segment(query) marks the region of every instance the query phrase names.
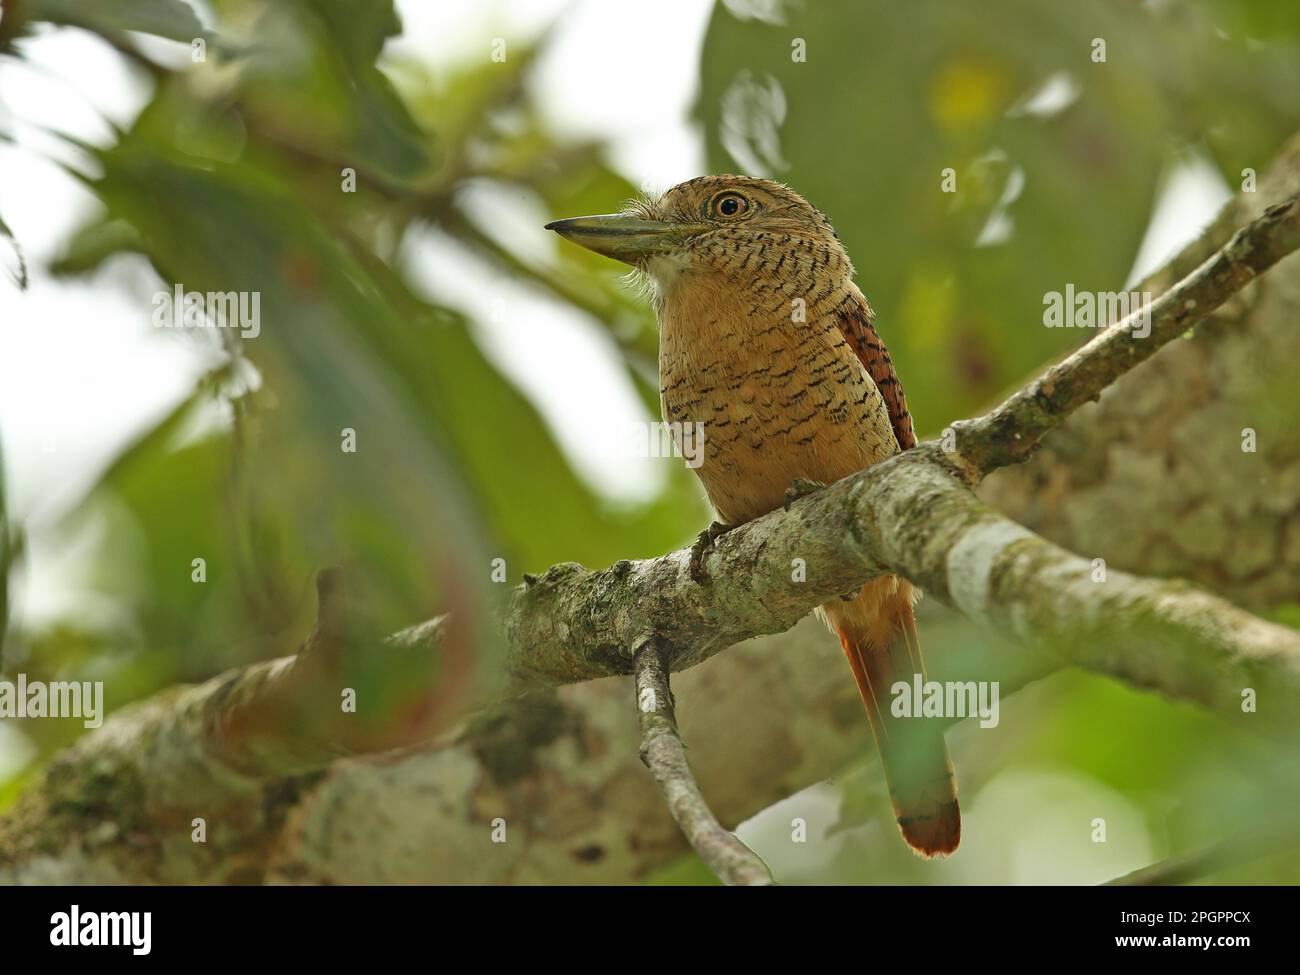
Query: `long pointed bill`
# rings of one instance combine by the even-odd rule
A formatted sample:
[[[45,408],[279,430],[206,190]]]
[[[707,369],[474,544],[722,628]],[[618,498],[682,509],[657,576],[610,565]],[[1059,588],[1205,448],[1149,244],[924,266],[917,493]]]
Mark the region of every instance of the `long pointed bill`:
[[[597,253],[630,264],[635,264],[648,257],[669,252],[703,229],[700,225],[677,224],[620,214],[608,214],[564,219],[548,223],[546,227],[573,242]]]

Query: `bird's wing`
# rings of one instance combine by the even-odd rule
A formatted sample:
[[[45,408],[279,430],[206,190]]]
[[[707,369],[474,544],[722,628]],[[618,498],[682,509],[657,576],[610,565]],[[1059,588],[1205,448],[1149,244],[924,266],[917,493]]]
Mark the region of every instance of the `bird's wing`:
[[[879,390],[886,404],[895,435],[901,449],[906,450],[916,445],[916,440],[903,389],[897,377],[890,355],[873,324],[874,313],[867,303],[855,303],[838,313],[839,328]]]

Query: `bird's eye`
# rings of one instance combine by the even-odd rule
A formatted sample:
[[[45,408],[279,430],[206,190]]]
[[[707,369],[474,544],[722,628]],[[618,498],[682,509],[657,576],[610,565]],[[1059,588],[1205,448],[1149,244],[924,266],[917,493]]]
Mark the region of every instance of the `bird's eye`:
[[[732,192],[728,192],[719,195],[714,201],[713,207],[716,214],[725,217],[736,217],[746,212],[749,208],[749,201],[742,195]]]

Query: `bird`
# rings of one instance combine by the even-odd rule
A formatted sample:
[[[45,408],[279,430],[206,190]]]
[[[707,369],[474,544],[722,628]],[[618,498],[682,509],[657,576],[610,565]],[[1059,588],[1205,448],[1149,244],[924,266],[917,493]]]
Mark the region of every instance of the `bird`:
[[[559,219],[545,226],[575,244],[635,268],[647,285],[658,323],[661,409],[669,429],[703,429],[703,459],[695,468],[717,517],[693,547],[691,574],[705,585],[701,559],[723,533],[916,445],[912,419],[889,352],[876,329],[872,307],[855,282],[855,268],[827,217],[795,191],[777,181],[741,175],[711,175],[688,180],[657,196],[637,197],[617,213]],[[885,574],[815,610],[839,639],[868,716],[903,840],[923,858],[947,856],[959,845],[961,823],[954,770],[938,719],[893,713],[891,688],[925,674],[913,608],[920,591],[898,574]]]

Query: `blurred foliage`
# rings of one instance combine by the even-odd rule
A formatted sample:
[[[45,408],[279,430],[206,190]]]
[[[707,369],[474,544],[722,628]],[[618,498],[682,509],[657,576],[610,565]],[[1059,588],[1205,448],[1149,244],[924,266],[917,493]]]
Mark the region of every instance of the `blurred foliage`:
[[[433,65],[397,55],[385,45],[402,29],[392,0],[211,0],[206,27],[184,0],[15,0],[0,19],[0,55],[19,59],[32,33],[73,25],[99,35],[154,84],[145,110],[107,146],[83,146],[76,173],[103,206],[65,246],[52,271],[133,288],[146,323],[150,300],[123,270],[147,262],[159,289],[259,292],[262,332],[254,340],[221,333],[213,369],[182,404],[119,456],[62,530],[98,532],[93,587],[118,612],[99,628],[79,618],[33,633],[12,619],[6,653],[34,679],[106,677],[110,709],[166,685],[290,651],[312,623],[312,574],[330,563],[349,566],[376,626],[387,631],[449,609],[475,618],[508,587],[488,585],[492,558],[505,558],[510,582],[562,559],[598,566],[679,546],[708,518],[692,476],[676,464],[660,496],[636,508],[614,507],[579,476],[536,409],[484,352],[492,295],[469,309],[442,303],[416,284],[412,253],[432,233],[608,333],[649,413],[657,417],[656,336],[649,311],[604,258],[567,246],[542,261],[467,204],[467,191],[487,186],[552,217],[610,211],[636,189],[606,161],[607,145],[559,136],[545,126],[531,79],[548,37],[511,43],[509,60]],[[1065,288],[1117,291],[1130,270],[1163,177],[1190,149],[1207,155],[1231,188],[1300,125],[1300,7],[1266,0],[940,2],[726,0],[715,7],[702,51],[698,105],[711,171],[749,171],[786,180],[830,215],[860,271],[923,432],[932,433],[1089,335],[1041,327],[1042,293]],[[789,817],[746,827],[783,879],[936,882],[1014,880],[1015,862],[999,874],[982,860],[1015,845],[1018,828],[996,812],[998,775],[1055,769],[1096,800],[1136,811],[1134,834],[1159,836],[1153,856],[1194,847],[1266,798],[1233,769],[1256,756],[1204,717],[1104,682],[1067,674],[1002,701],[1005,725],[990,734],[954,730],[971,817],[965,854],[937,875],[880,827],[884,790],[874,766],[845,774],[837,815],[809,826],[824,855],[810,874],[782,873]],[[942,613],[925,637],[959,646],[977,663],[990,637]],[[22,551],[0,495],[0,614],[8,608],[7,569]],[[46,756],[81,730],[46,721],[31,729]],[[686,860],[655,878],[664,883],[713,883],[698,861]],[[1050,798],[1006,789],[1031,821],[1060,812]],[[1087,837],[1088,803],[1048,844]],[[496,646],[486,637],[479,656],[484,681],[497,677]],[[180,68],[132,31],[172,40]],[[0,786],[0,808],[32,771]],[[193,558],[206,559],[207,583],[191,581]],[[356,431],[357,453],[339,449],[343,430]],[[1106,39],[1106,63],[1090,60],[1096,37]],[[806,62],[791,59],[794,38],[806,43]],[[959,192],[938,192],[950,166]],[[429,267],[434,292],[451,271]],[[185,57],[201,37],[205,60]]]
[[[0,217],[0,238],[12,251],[12,261],[6,261],[6,275],[20,288],[26,288],[28,281],[28,273],[24,256],[20,245],[9,226]]]
[[[47,22],[55,25],[80,27],[102,34],[114,34],[125,31],[135,31],[186,43],[197,37],[205,37],[205,32],[194,10],[181,0],[127,0],[123,2],[89,4],[75,0],[20,0],[8,6],[15,15],[3,30],[3,37],[14,37],[32,22]]]
[[[4,672],[5,640],[10,618],[11,598],[9,585],[11,569],[19,557],[20,537],[11,527],[7,507],[3,452],[0,450],[0,672]]]
[[[597,208],[635,191],[604,162],[600,143],[556,139],[543,129],[526,83],[537,48],[516,44],[509,60],[436,69],[385,55],[384,44],[401,29],[392,2],[218,0],[216,24],[204,31],[180,0],[119,1],[94,7],[36,0],[5,11],[0,50],[21,58],[24,38],[47,22],[94,30],[154,80],[153,95],[133,123],[106,147],[80,146],[86,163],[73,170],[104,206],[68,243],[51,270],[70,277],[112,272],[123,258],[147,260],[165,290],[256,292],[260,298],[261,334],[244,340],[232,329],[216,334],[217,365],[188,400],[119,457],[65,527],[102,533],[92,571],[95,591],[118,610],[116,624],[100,630],[74,619],[51,633],[19,633],[19,657],[31,678],[114,665],[110,707],[177,680],[201,679],[226,667],[289,652],[312,624],[314,572],[336,562],[348,568],[374,626],[388,632],[446,610],[477,619],[509,586],[490,586],[493,559],[505,559],[508,583],[563,559],[599,565],[680,545],[706,514],[686,471],[676,469],[663,496],[637,508],[611,506],[576,474],[539,413],[485,356],[474,318],[489,315],[490,294],[471,310],[442,305],[408,284],[408,242],[438,230],[475,257],[590,315],[593,328],[610,327],[648,407],[657,403],[653,318],[593,256],[569,254],[545,266],[523,258],[461,205],[464,186],[485,183],[534,200],[555,216]],[[127,30],[208,45],[176,70],[152,59]],[[478,661],[483,681],[500,679],[497,647],[487,636]],[[206,560],[206,582],[192,580],[194,558]],[[340,449],[346,430],[356,431],[356,453]],[[139,297],[142,325],[151,316],[150,294]],[[160,337],[203,342],[212,334]]]
[[[935,434],[951,419],[968,415],[1049,359],[1090,337],[1076,330],[1043,328],[1043,295],[1073,283],[1076,290],[1115,291],[1124,285],[1148,222],[1160,178],[1189,148],[1207,152],[1234,191],[1245,167],[1263,168],[1280,142],[1300,125],[1300,5],[1237,1],[1142,4],[1105,0],[1058,4],[1019,0],[974,4],[919,0],[903,7],[880,0],[777,4],[778,17],[757,15],[763,5],[733,0],[715,7],[701,62],[698,115],[704,124],[711,170],[724,172],[758,162],[829,214],[858,269],[858,283],[873,304],[922,433]],[[955,170],[956,192],[939,192],[944,169]],[[1105,63],[1093,62],[1094,38],[1105,40]],[[794,38],[806,42],[806,61],[795,61]],[[1059,94],[1050,104],[1032,98]]]

